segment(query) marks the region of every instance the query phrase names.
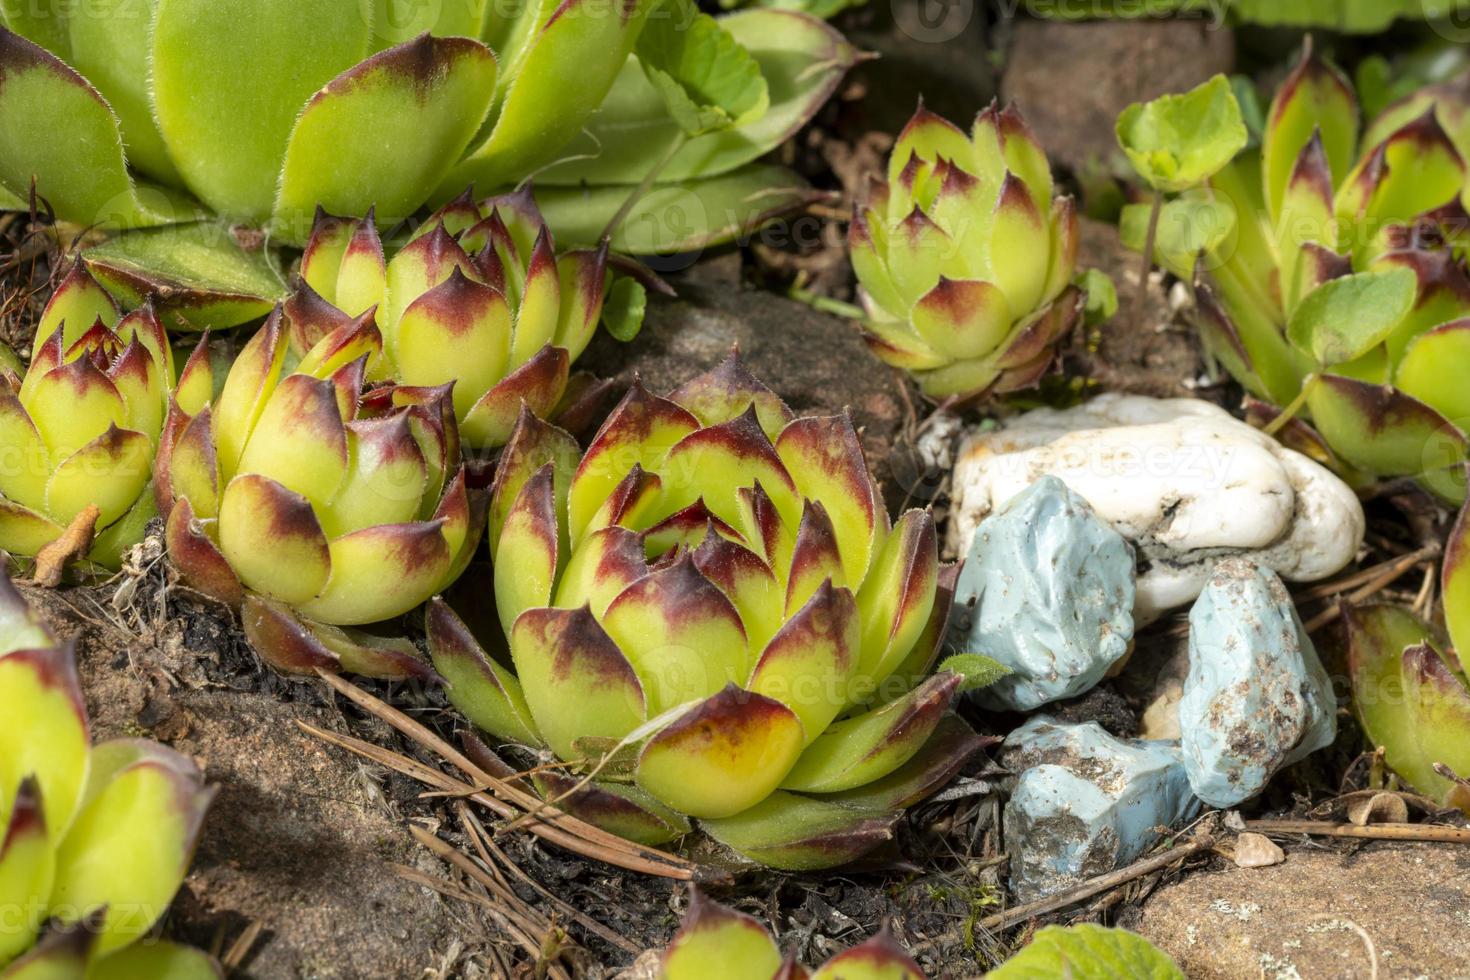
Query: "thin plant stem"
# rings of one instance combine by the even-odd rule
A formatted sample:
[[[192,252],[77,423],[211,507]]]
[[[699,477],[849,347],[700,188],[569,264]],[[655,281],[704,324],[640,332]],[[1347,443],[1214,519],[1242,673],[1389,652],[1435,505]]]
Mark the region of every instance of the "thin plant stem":
[[[1269,436],[1273,436],[1288,424],[1300,411],[1307,401],[1320,376],[1314,372],[1306,377],[1298,394],[1270,423],[1263,428],[1263,433]]]
[[[648,171],[641,182],[633,189],[604,229],[601,237],[605,240],[610,239],[630,213],[638,201],[647,194],[661,172],[688,141],[688,136],[682,132],[669,149]]]
[[[1142,264],[1138,294],[1138,309],[1144,309],[1147,299],[1149,275],[1152,268],[1154,251],[1163,202],[1163,193],[1155,187],[1151,206],[1142,255]]]

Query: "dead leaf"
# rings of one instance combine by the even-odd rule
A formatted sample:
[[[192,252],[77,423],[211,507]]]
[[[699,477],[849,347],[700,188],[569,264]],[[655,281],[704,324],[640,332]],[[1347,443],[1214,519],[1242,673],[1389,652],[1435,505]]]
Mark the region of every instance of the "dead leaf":
[[[60,584],[65,567],[72,561],[85,555],[91,550],[97,521],[100,516],[100,509],[95,505],[87,505],[71,522],[62,535],[41,549],[36,555],[32,584],[44,588],[54,588]]]
[[[1360,826],[1365,826],[1371,823],[1408,823],[1409,812],[1407,803],[1400,794],[1388,792],[1379,792],[1368,796],[1359,796],[1348,801],[1346,808],[1346,815],[1350,823]]]

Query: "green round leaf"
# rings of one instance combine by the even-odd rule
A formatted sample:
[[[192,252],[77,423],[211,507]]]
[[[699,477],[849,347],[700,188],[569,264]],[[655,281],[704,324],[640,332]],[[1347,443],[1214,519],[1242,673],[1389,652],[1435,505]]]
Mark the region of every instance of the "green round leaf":
[[[1169,957],[1142,937],[1123,929],[1107,928],[1091,924],[1082,924],[1068,927],[1050,926],[1038,931],[1027,946],[1000,967],[986,974],[987,980],[1052,980],[1062,977],[1085,978],[1127,977],[1131,980],[1185,980],[1185,975]]]
[[[1327,281],[1303,298],[1293,312],[1287,328],[1288,339],[1300,350],[1309,354],[1322,366],[1329,367],[1353,361],[1371,351],[1383,342],[1413,306],[1417,290],[1417,278],[1411,270],[1401,267],[1388,271],[1359,273]]]
[[[1177,192],[1199,184],[1225,166],[1248,143],[1249,135],[1228,78],[1218,75],[1187,93],[1163,96],[1150,102],[1130,104],[1118,118],[1116,128],[1118,142],[1140,175],[1158,190]]]
[[[659,92],[671,116],[687,136],[693,137],[734,127],[759,119],[769,107],[769,93],[758,63],[713,17],[699,12],[691,0],[665,0],[650,15],[636,47],[637,56],[649,81]]]

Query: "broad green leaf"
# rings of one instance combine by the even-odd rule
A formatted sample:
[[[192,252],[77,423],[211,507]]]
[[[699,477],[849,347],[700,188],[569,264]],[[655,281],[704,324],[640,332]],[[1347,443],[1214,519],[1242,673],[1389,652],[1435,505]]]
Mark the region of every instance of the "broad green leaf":
[[[148,86],[150,37],[157,0],[96,0],[73,5],[69,15],[70,51],[69,62],[101,92],[119,119],[128,164],[160,183],[176,185],[181,181],[153,117]]]
[[[748,10],[721,17],[718,23],[754,57],[768,86],[770,106],[758,119],[724,132],[711,133],[686,142],[659,172],[658,181],[669,182],[724,173],[750,162],[791,137],[822,107],[856,60],[857,50],[829,25],[799,13],[777,10]],[[561,155],[564,161],[537,175],[537,188],[558,184],[637,184],[683,135],[635,57],[628,59],[603,104]]]
[[[1188,93],[1163,96],[1150,102],[1130,104],[1117,119],[1116,130],[1118,142],[1140,175],[1157,189],[1176,193],[1201,183],[1224,167],[1247,144],[1249,136],[1227,76],[1217,75]]]
[[[145,207],[125,166],[118,120],[100,94],[82,77],[50,53],[14,33],[0,27],[0,185],[21,202],[27,201],[33,176],[38,192],[62,219],[86,226],[125,227],[154,223],[163,219],[156,211],[168,211],[168,201],[157,201],[157,208]]]
[[[995,683],[1013,671],[991,658],[980,654],[969,653],[953,655],[947,658],[936,668],[940,672],[948,671],[960,675],[963,679],[960,688],[961,692],[977,690]]]
[[[449,200],[471,184],[484,190],[515,182],[554,159],[600,105],[633,47],[655,0],[631,0],[613,5],[599,0],[562,0],[532,38],[517,62],[501,67],[509,75],[503,101],[489,137],[441,185],[437,200]]]
[[[1388,271],[1359,273],[1327,281],[1304,297],[1293,312],[1287,327],[1288,339],[1300,350],[1308,353],[1322,366],[1329,367],[1355,360],[1377,347],[1412,308],[1416,294],[1417,281],[1413,272],[1405,267]]]
[[[152,60],[155,117],[186,185],[202,200],[230,221],[265,222],[271,215],[288,139],[298,116],[312,94],[368,54],[371,28],[362,6],[337,0],[254,0],[250,3],[223,3],[218,0],[159,0],[153,39]]]
[[[616,280],[609,291],[602,310],[602,319],[609,333],[617,340],[627,342],[635,339],[642,326],[647,304],[647,294],[643,285],[636,280],[628,277],[623,277]]]
[[[713,17],[699,12],[692,0],[664,0],[652,12],[635,48],[646,76],[662,97],[670,115],[689,138],[749,123],[763,116],[769,105],[769,92],[757,61]]]
[[[1155,236],[1154,261],[1181,279],[1191,279],[1200,255],[1210,256],[1217,252],[1230,253],[1228,245],[1236,229],[1235,209],[1227,198],[1198,192],[1166,202],[1161,210]],[[1120,218],[1120,237],[1126,247],[1141,252],[1145,245],[1150,208],[1147,203],[1125,206]],[[1206,268],[1216,264],[1207,260]]]
[[[1118,299],[1116,285],[1108,274],[1098,269],[1086,269],[1078,277],[1077,282],[1085,296],[1084,314],[1087,325],[1097,325],[1109,320],[1116,314],[1118,307]]]
[[[155,307],[170,328],[185,330],[230,327],[264,316],[287,291],[279,274],[272,268],[267,251],[245,252],[226,228],[212,223],[202,222],[122,233],[82,253],[92,273],[130,306],[140,304],[147,295],[155,295]]]
[[[1185,975],[1169,957],[1142,937],[1123,929],[1109,928],[1091,924],[1083,924],[1068,927],[1048,926],[1038,931],[1027,946],[1001,966],[985,975],[988,980],[1050,980],[1069,976],[1078,980],[1102,980],[1106,978],[1127,978],[1131,980],[1185,980]]]
[[[0,23],[64,60],[70,57],[70,40],[68,28],[69,13],[74,4],[73,0],[0,0]]]
[[[487,47],[467,38],[437,39],[426,35],[382,52],[348,70],[314,95],[297,121],[288,146],[272,226],[277,235],[296,244],[307,240],[317,205],[334,214],[363,215],[374,205],[380,226],[388,227],[410,216],[446,175],[471,141],[489,107],[496,75],[496,61]]]
[[[498,7],[504,0],[437,0],[429,4],[420,0],[368,0],[371,5],[373,50],[377,51],[407,42],[427,32],[437,38],[456,37],[480,38],[487,7]]]
[[[754,164],[715,178],[658,185],[643,196],[611,237],[612,249],[634,255],[671,254],[691,251],[731,241],[764,225],[770,218],[800,209],[822,196],[797,175],[779,166]],[[632,188],[619,185],[586,188],[559,187],[538,189],[537,198],[542,212],[561,245],[595,246],[608,222],[614,217]]]

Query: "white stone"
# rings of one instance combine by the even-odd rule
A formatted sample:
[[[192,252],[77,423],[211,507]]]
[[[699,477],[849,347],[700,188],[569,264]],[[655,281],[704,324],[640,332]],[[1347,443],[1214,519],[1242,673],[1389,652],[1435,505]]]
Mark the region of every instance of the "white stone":
[[[1353,559],[1362,541],[1366,521],[1353,490],[1321,465],[1283,446],[1208,401],[1106,394],[1068,410],[1037,409],[1006,421],[999,428],[969,435],[961,449],[952,480],[953,505],[946,550],[963,556],[979,522],[1044,474],[1058,476],[1133,544],[1140,558],[1135,617],[1140,625],[1198,597],[1218,557],[1242,556],[1293,581],[1313,581],[1332,575]]]

